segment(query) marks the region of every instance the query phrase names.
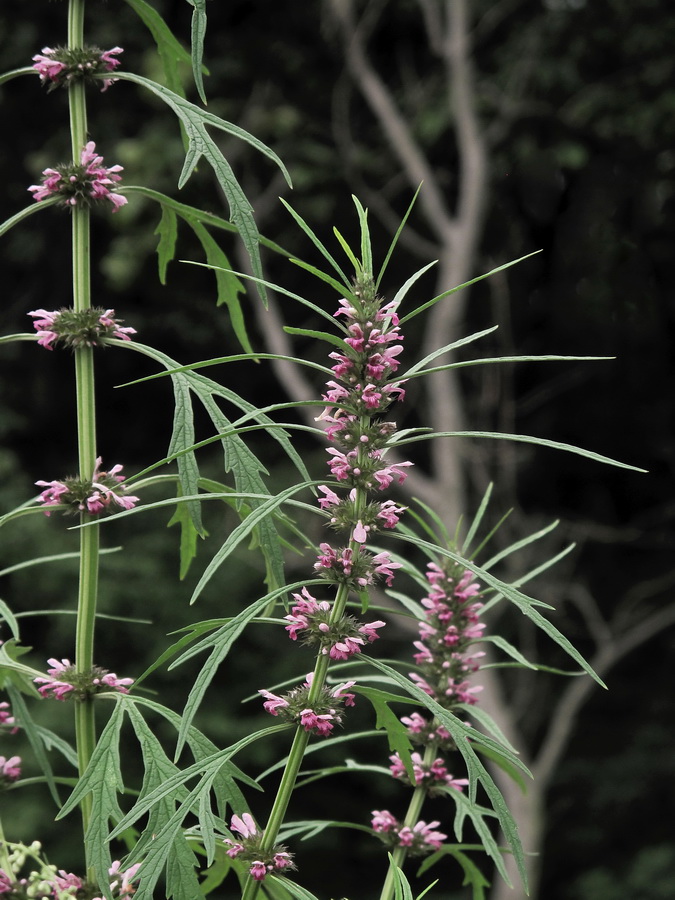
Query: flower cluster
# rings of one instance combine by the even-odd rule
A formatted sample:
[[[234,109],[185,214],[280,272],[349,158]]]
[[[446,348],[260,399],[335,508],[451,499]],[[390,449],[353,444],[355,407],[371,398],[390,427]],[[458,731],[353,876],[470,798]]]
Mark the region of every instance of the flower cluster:
[[[459,705],[472,705],[477,702],[476,695],[483,689],[479,686],[472,686],[466,677],[478,670],[483,653],[474,651],[473,645],[480,639],[485,626],[478,620],[483,604],[476,600],[480,588],[472,573],[451,561],[445,568],[433,563],[428,565],[427,578],[430,585],[429,593],[422,603],[426,611],[419,628],[420,639],[414,645],[418,652],[413,656],[422,673],[410,673],[410,677],[417,685],[450,712]],[[412,738],[419,739],[419,735],[424,733],[425,727],[418,719],[408,727]]]
[[[371,826],[389,848],[406,847],[410,856],[422,856],[439,849],[447,838],[446,834],[434,830],[441,822],[433,821],[428,824],[421,820],[411,827],[400,823],[388,810],[379,811],[373,810]]]
[[[460,791],[468,784],[468,779],[456,779],[448,771],[442,758],[437,758],[428,764],[424,762],[420,754],[415,752],[411,754],[411,760],[414,777],[414,782],[411,781],[400,757],[397,753],[390,756],[391,765],[390,770],[393,776],[408,785],[417,786],[424,786],[431,797],[435,794],[439,785],[446,785]]]
[[[105,51],[97,47],[70,48],[60,47],[55,48],[43,47],[41,53],[32,57],[34,63],[33,67],[39,75],[41,83],[50,91],[60,86],[67,87],[73,82],[81,79],[94,80],[94,76],[116,71],[120,64],[120,60],[116,58],[124,50],[118,46]],[[113,77],[105,77],[102,81],[101,91],[107,90],[117,79]]]
[[[336,624],[330,622],[332,606],[328,601],[317,601],[304,586],[301,592],[292,595],[296,602],[291,611],[285,618],[289,623],[286,628],[292,640],[297,640],[299,635],[303,644],[320,644],[322,653],[336,660],[346,660],[351,656],[361,652],[361,648],[378,637],[376,630],[386,624],[381,620],[361,625],[353,616],[345,616]]]
[[[125,477],[119,474],[123,467],[117,464],[108,471],[101,471],[102,458],[98,456],[92,478],[87,480],[72,477],[59,481],[37,481],[36,485],[44,488],[38,500],[45,508],[45,515],[50,516],[50,507],[65,507],[65,512],[86,512],[92,514],[116,512],[116,508],[131,509],[139,501],[138,497],[126,494],[126,488],[121,484]]]
[[[262,848],[264,834],[258,831],[252,816],[248,813],[244,813],[241,817],[237,815],[232,816],[230,829],[241,837],[234,840],[225,838],[224,843],[230,845],[226,854],[232,858],[238,858],[248,865],[250,875],[257,881],[263,881],[268,874],[295,868],[291,854],[282,846],[278,845],[268,851]]]
[[[0,732],[2,731],[9,730],[11,734],[17,733],[19,729],[14,717],[11,713],[11,709],[9,703],[3,700],[0,704]]]
[[[34,678],[34,682],[40,685],[38,691],[43,697],[64,700],[69,697],[81,700],[94,694],[112,690],[127,694],[134,680],[130,678],[120,678],[115,674],[99,667],[94,667],[88,672],[77,672],[75,666],[67,659],[49,658],[48,663],[52,666],[47,670],[49,677],[41,676]]]
[[[324,687],[313,702],[309,700],[313,679],[313,672],[307,675],[305,683],[280,696],[265,690],[258,690],[265,700],[263,704],[265,711],[286,721],[303,727],[306,731],[322,736],[327,736],[333,731],[334,727],[342,723],[342,713],[341,706],[349,707],[354,705],[354,694],[348,690],[355,682],[347,682],[334,688]]]
[[[451,561],[446,561],[443,567],[431,562],[427,568],[428,594],[422,601],[425,613],[419,627],[419,640],[414,642],[416,651],[414,658],[421,671],[409,674],[413,681],[447,710],[454,711],[462,704],[474,705],[480,687],[470,685],[467,676],[479,669],[479,660],[484,654],[473,650],[474,643],[480,640],[484,627],[479,618],[483,604],[477,600],[480,589],[471,571]],[[413,751],[410,758],[411,774],[397,752],[390,757],[390,771],[394,777],[409,786],[433,796],[451,789],[461,791],[469,783],[467,779],[453,777],[439,752],[455,750],[456,746],[449,731],[435,719],[427,719],[417,711],[400,719],[407,728],[411,741],[426,748],[425,755]],[[401,826],[389,811],[373,811],[372,828],[389,848],[406,847],[412,855],[422,855],[438,848],[446,836],[432,830],[439,824],[419,822],[413,827]]]
[[[117,192],[115,185],[122,179],[118,173],[124,168],[118,164],[107,168],[103,164],[103,157],[97,155],[95,143],[90,140],[81,152],[79,163],[64,164],[43,170],[43,177],[41,185],[32,185],[27,189],[32,192],[34,201],[41,201],[53,196],[60,196],[65,207],[88,206],[106,200],[111,203],[114,212],[127,203],[127,198]]]
[[[10,851],[7,856],[11,868],[10,872],[0,869],[0,895],[7,895],[9,900],[72,900],[80,900],[85,897],[94,900],[103,900],[97,894],[98,888],[76,875],[48,863],[42,858],[40,842],[36,841],[29,846],[21,844],[6,844]],[[141,864],[135,864],[124,871],[119,861],[114,861],[109,870],[109,875],[112,879],[109,885],[113,900],[123,900],[132,896],[135,891],[134,882]],[[19,875],[29,858],[38,866],[23,877]]]
[[[134,328],[121,326],[121,321],[115,317],[115,310],[90,307],[84,310],[76,311],[71,308],[50,311],[43,309],[31,310],[28,315],[34,317],[33,325],[38,335],[38,344],[48,350],[53,350],[55,346],[61,344],[72,349],[105,345],[107,339],[114,338],[130,341],[131,335],[137,333]]]
[[[10,757],[0,756],[0,790],[9,786],[19,779],[21,775],[21,757],[15,755]],[[8,732],[13,735],[19,731],[15,718],[11,713],[11,709],[7,700],[0,702],[0,732]],[[2,891],[0,884],[0,894]]]
[[[21,775],[21,757],[15,755],[11,757],[0,756],[0,788],[16,781]]]
[[[371,500],[367,495],[384,491],[394,482],[404,482],[410,462],[386,463],[387,446],[396,429],[395,424],[381,419],[393,400],[404,398],[403,382],[391,380],[399,365],[402,338],[394,304],[382,304],[371,279],[365,277],[354,286],[353,303],[343,298],[335,317],[345,317],[343,347],[332,354],[334,380],[329,380],[323,399],[327,405],[317,420],[325,426],[326,436],[333,445],[328,450],[328,465],[338,485],[347,489],[342,497],[328,484],[319,485],[319,507],[328,515],[330,528],[349,533],[349,545],[340,547],[321,541],[314,569],[318,577],[339,588],[359,592],[380,581],[391,587],[398,564],[386,552],[372,553],[363,546],[380,529],[395,528],[405,508],[390,500]],[[319,652],[333,660],[347,660],[376,639],[384,621],[365,623],[336,611],[335,603],[315,598],[306,587],[293,595],[295,602],[286,618],[286,630],[292,640],[319,646]],[[340,719],[332,708],[336,693],[323,697],[324,708],[305,703],[308,691],[302,686],[282,699],[263,690],[266,711],[284,716],[319,734],[328,734]]]

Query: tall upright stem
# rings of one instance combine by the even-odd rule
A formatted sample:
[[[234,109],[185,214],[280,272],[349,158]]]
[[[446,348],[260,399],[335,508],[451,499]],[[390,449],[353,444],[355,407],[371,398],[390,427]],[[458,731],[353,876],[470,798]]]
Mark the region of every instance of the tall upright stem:
[[[76,670],[82,673],[92,671],[94,651],[94,632],[98,587],[99,559],[99,526],[90,525],[80,529],[80,564],[75,655]],[[76,399],[77,417],[79,473],[82,479],[91,478],[96,466],[96,425],[93,351],[91,347],[80,347],[75,350]],[[73,307],[76,312],[91,307],[90,265],[90,216],[88,207],[74,206],[72,210],[72,247]],[[92,699],[86,698],[75,703],[75,721],[78,768],[81,777],[89,764],[96,742],[94,711]],[[74,80],[69,89],[70,130],[73,161],[78,162],[87,140],[87,113],[84,82]],[[84,43],[84,0],[69,0],[68,17],[68,45],[70,49],[82,47]],[[85,835],[91,820],[91,797],[87,796],[80,804]],[[91,881],[94,876],[87,851],[87,876]],[[81,512],[81,525],[89,524],[91,519],[88,513]]]

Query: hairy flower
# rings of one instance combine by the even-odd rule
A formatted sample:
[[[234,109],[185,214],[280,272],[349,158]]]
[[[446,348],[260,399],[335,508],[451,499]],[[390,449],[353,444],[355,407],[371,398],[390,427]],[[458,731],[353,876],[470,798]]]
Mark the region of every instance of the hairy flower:
[[[412,827],[402,824],[387,810],[378,811],[374,810],[372,814],[371,828],[389,848],[406,847],[410,856],[422,856],[439,849],[448,836],[435,830],[441,822],[435,821],[428,823],[420,820]]]
[[[50,507],[65,507],[64,512],[86,512],[92,514],[117,512],[119,508],[129,510],[140,500],[135,496],[126,494],[126,487],[122,485],[124,478],[120,473],[123,467],[118,463],[108,471],[101,471],[102,458],[98,456],[91,479],[66,478],[62,481],[37,481],[35,484],[44,488],[38,500],[45,507],[45,515],[50,516]]]
[[[115,318],[115,310],[94,307],[78,311],[68,308],[51,311],[41,309],[33,310],[27,314],[34,317],[33,325],[38,335],[38,344],[49,350],[60,344],[73,349],[84,346],[89,347],[105,345],[110,337],[127,341],[131,340],[131,335],[137,333],[134,328],[121,326],[121,320]]]
[[[34,679],[34,683],[39,684],[38,691],[45,698],[50,697],[57,700],[64,700],[71,695],[78,700],[94,694],[111,690],[127,694],[134,680],[130,678],[120,678],[115,674],[99,667],[94,667],[87,672],[77,672],[76,667],[67,659],[49,658],[48,662],[51,667],[46,671],[50,677],[39,676]]]
[[[282,697],[261,689],[259,692],[265,699],[264,707],[267,712],[284,720],[303,727],[307,731],[324,737],[331,733],[336,725],[340,725],[342,721],[342,707],[354,706],[354,694],[348,690],[356,682],[350,681],[333,688],[324,686],[317,699],[310,704],[309,697],[313,679],[313,672],[307,675],[305,683],[293,689]]]
[[[11,709],[10,704],[6,701],[2,701],[0,704],[0,730],[9,729],[10,733],[14,734],[18,732],[19,728],[16,724],[16,721],[14,717],[11,713]]]
[[[21,774],[21,757],[17,756],[8,757],[0,756],[0,785],[11,783],[17,780]]]
[[[41,83],[50,91],[60,86],[66,87],[75,81],[83,79],[94,81],[94,76],[112,72],[120,66],[120,60],[116,58],[124,50],[118,46],[104,51],[97,47],[70,48],[62,47],[53,48],[44,47],[40,53],[33,56],[33,67],[39,75]],[[102,78],[102,92],[117,80],[113,77]]]
[[[439,785],[448,786],[460,791],[468,784],[468,780],[454,778],[448,771],[442,758],[436,758],[431,764],[426,764],[419,753],[411,753],[411,759],[414,777],[414,783],[411,782],[403,762],[397,752],[390,757],[391,764],[390,769],[394,777],[406,784],[425,787],[430,795],[436,793]]]
[[[263,833],[259,831],[252,816],[245,811],[241,817],[237,815],[232,816],[230,826],[231,831],[241,836],[240,839],[235,840],[228,838],[223,839],[224,843],[230,847],[225,851],[230,858],[237,858],[248,865],[249,874],[257,881],[263,881],[269,874],[295,868],[291,854],[281,845],[277,845],[268,851],[262,849]]]
[[[33,199],[38,202],[53,196],[62,197],[62,205],[71,208],[77,206],[88,206],[101,201],[110,201],[114,212],[127,203],[127,198],[117,192],[116,184],[122,179],[118,173],[124,168],[119,165],[104,167],[102,156],[97,155],[95,142],[89,141],[80,153],[80,162],[60,165],[43,170],[43,177],[41,185],[32,185],[27,189],[33,193]]]

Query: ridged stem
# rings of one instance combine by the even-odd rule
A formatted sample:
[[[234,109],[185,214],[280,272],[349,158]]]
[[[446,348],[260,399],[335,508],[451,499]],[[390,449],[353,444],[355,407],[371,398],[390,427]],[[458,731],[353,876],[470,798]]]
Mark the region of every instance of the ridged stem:
[[[80,529],[80,567],[76,632],[75,665],[78,673],[89,673],[93,667],[94,647],[94,633],[98,588],[99,560],[99,532],[97,524]],[[81,479],[92,478],[96,463],[96,419],[93,351],[90,346],[75,349],[76,396],[79,472]],[[73,309],[77,312],[91,307],[90,265],[90,216],[88,207],[74,206],[71,211],[72,242]],[[89,763],[96,743],[96,735],[93,702],[88,698],[75,702],[75,723],[78,769],[81,778]],[[87,141],[87,113],[84,83],[76,80],[69,86],[69,110],[71,142],[73,161],[77,164]],[[84,41],[84,0],[69,0],[68,17],[68,45],[70,49],[83,47]],[[84,834],[88,830],[91,818],[91,799],[89,795],[80,803]],[[87,851],[86,858],[88,880],[94,880],[94,874]],[[84,511],[80,517],[80,525],[91,523],[91,516]]]
[[[380,896],[380,900],[395,900],[395,867],[402,868],[407,855],[407,848],[399,846],[394,850],[391,861]],[[427,795],[426,788],[422,784],[414,789],[403,823],[403,827],[413,828],[419,820],[422,808]],[[438,746],[434,740],[425,750],[423,765],[430,765],[436,757]]]

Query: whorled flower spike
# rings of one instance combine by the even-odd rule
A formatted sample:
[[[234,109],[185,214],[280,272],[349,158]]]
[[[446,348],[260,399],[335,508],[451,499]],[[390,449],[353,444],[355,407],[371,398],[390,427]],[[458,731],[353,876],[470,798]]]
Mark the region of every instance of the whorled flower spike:
[[[237,858],[248,865],[249,874],[257,881],[262,881],[270,874],[295,868],[291,855],[280,845],[275,846],[269,851],[262,850],[263,833],[259,831],[252,816],[245,811],[241,816],[234,814],[231,819],[230,827],[231,831],[241,836],[241,840],[223,839],[223,843],[229,846],[226,852],[229,857],[233,859]]]
[[[433,821],[429,823],[420,820],[412,827],[402,824],[387,810],[374,810],[372,814],[371,827],[389,848],[406,847],[410,856],[422,856],[439,849],[447,838],[446,834],[435,830],[440,823],[439,821]]]
[[[75,81],[83,79],[93,81],[95,76],[115,71],[120,65],[120,60],[116,57],[124,51],[121,47],[115,47],[104,51],[97,47],[68,48],[62,47],[53,48],[44,47],[40,53],[33,56],[33,67],[39,75],[41,83],[50,91],[60,86],[65,87]],[[107,90],[117,79],[113,77],[102,78],[101,92]]]
[[[103,157],[96,154],[96,144],[90,140],[81,151],[79,164],[74,163],[48,168],[43,171],[42,184],[32,185],[27,189],[33,193],[33,199],[38,202],[53,196],[61,196],[63,205],[69,208],[80,206],[88,206],[101,201],[110,201],[115,212],[128,202],[127,198],[117,192],[116,185],[122,180],[119,174],[123,167],[119,165],[108,167],[103,166]]]
[[[120,678],[115,674],[99,667],[93,667],[89,672],[78,672],[69,659],[61,659],[51,658],[47,660],[51,667],[47,671],[49,677],[39,676],[33,679],[35,683],[39,685],[38,691],[44,698],[51,698],[62,701],[70,697],[81,700],[94,694],[112,690],[128,695],[130,686],[135,682],[133,678]]]
[[[98,457],[91,479],[66,478],[62,481],[37,481],[36,485],[44,488],[38,500],[45,508],[45,515],[50,516],[50,507],[65,507],[65,512],[85,512],[90,514],[109,513],[116,512],[119,508],[127,510],[132,509],[139,500],[136,496],[126,494],[126,490],[122,483],[125,477],[119,474],[123,467],[117,464],[108,471],[101,471],[102,459]]]
[[[129,341],[136,332],[134,328],[121,325],[121,321],[115,317],[115,310],[90,307],[83,310],[76,311],[70,308],[50,311],[43,309],[32,310],[27,314],[33,317],[33,326],[37,332],[39,345],[49,350],[60,344],[74,350],[80,347],[104,346],[110,338],[114,338]]]

